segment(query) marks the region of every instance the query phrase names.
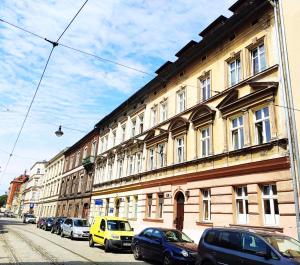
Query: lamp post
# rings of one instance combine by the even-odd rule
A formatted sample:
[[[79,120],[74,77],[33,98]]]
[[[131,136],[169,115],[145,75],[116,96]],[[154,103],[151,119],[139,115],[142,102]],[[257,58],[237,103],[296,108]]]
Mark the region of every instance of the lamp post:
[[[59,137],[60,137],[64,134],[61,127],[62,127],[60,124],[59,128],[55,133],[56,136]]]

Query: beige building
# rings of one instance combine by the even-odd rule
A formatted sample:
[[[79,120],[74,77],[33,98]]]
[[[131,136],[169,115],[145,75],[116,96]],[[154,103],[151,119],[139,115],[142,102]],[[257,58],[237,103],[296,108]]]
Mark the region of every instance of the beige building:
[[[64,149],[64,150],[60,152],[56,155],[46,164],[45,173],[42,186],[43,186],[40,198],[40,202],[38,208],[38,212],[37,210],[39,216],[56,216],[56,214],[59,192],[60,192],[61,182],[64,166],[64,152],[68,149]]]
[[[95,126],[100,130],[100,135],[91,203],[90,217],[101,214],[129,217],[136,232],[148,226],[174,227],[184,231],[194,239],[198,240],[204,228],[214,226],[237,226],[262,227],[274,231],[281,231],[296,238],[297,232],[293,183],[290,167],[288,136],[283,87],[278,49],[276,21],[273,7],[269,1],[254,1],[240,0],[228,9],[234,13],[228,18],[221,16],[199,34],[203,38],[199,42],[191,41],[175,55],[179,58],[174,62],[167,62],[156,71],[157,76]]]
[[[22,214],[29,213],[31,213],[38,214],[37,210],[38,210],[40,194],[42,190],[43,177],[44,177],[46,161],[40,161],[42,162],[37,162],[30,168],[30,172],[28,181],[26,182],[26,186],[22,194],[23,200],[23,205]]]

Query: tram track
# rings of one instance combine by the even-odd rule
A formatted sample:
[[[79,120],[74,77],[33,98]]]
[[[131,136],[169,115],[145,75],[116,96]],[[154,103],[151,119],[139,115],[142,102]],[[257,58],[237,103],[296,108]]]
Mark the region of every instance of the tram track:
[[[9,257],[8,257],[10,265],[11,264],[13,264],[20,265],[20,263],[18,257],[14,254],[16,253],[14,248],[13,248],[9,242],[6,238],[5,234],[1,230],[0,237],[1,240],[4,244],[4,248],[8,250]]]

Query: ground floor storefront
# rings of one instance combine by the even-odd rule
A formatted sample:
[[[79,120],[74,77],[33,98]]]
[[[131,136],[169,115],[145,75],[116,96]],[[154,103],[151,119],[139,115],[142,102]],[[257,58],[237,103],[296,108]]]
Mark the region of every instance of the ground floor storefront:
[[[293,184],[290,174],[288,160],[277,159],[262,162],[211,170],[188,175],[177,175],[171,178],[153,180],[139,185],[127,185],[118,189],[114,188],[104,190],[94,191],[91,201],[90,219],[97,215],[114,215],[128,218],[137,233],[146,227],[153,226],[177,228],[185,232],[197,242],[205,228],[215,226],[246,226],[284,232],[285,234],[296,237],[296,222],[294,201]]]
[[[56,215],[56,216],[75,217],[83,218],[87,218],[89,217],[90,207],[90,197],[80,197],[82,198],[78,198],[63,200],[59,200],[57,204]]]

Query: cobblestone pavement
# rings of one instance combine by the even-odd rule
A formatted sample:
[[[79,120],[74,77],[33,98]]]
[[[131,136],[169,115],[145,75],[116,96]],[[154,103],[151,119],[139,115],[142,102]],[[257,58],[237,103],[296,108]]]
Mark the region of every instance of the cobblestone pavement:
[[[110,265],[127,265],[131,264],[136,265],[140,265],[155,264],[135,260],[132,254],[128,253],[105,253],[103,249],[99,247],[90,248],[87,241],[78,240],[72,241],[70,239],[61,237],[39,229],[33,224],[24,224],[18,219],[0,217],[0,264],[36,265],[85,265],[89,264]]]

